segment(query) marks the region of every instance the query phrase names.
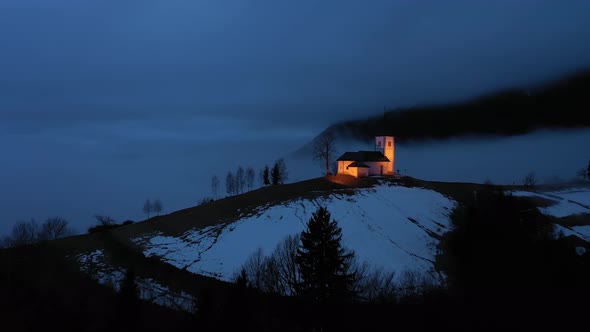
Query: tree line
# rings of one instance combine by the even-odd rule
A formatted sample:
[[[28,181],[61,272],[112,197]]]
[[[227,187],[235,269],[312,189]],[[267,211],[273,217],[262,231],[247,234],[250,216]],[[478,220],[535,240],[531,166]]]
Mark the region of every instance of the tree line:
[[[251,167],[244,168],[243,166],[239,166],[235,172],[228,171],[225,178],[225,191],[228,196],[232,196],[244,193],[244,192],[253,190],[257,187],[255,170]],[[283,184],[288,180],[288,171],[284,158],[276,159],[271,169],[267,164],[258,173],[258,187]],[[208,202],[217,199],[220,194],[220,178],[215,174],[211,179],[211,189],[212,197],[202,199],[200,204]]]
[[[393,288],[392,288],[395,272],[376,269],[372,269],[366,264],[358,264],[354,252],[343,247],[341,243],[341,229],[325,207],[320,207],[312,215],[306,226],[306,230],[299,234],[290,235],[280,242],[269,256],[265,256],[261,249],[256,250],[248,259],[242,268],[237,278],[245,279],[247,285],[262,292],[276,294],[283,296],[303,296],[315,301],[352,300],[360,298],[373,299],[379,296],[384,300],[394,300]],[[369,291],[372,286],[373,290]]]
[[[396,271],[388,271],[357,260],[355,252],[344,247],[341,242],[342,232],[336,220],[331,218],[331,214],[326,207],[319,207],[311,216],[304,231],[299,234],[290,235],[280,242],[269,256],[265,256],[261,249],[256,250],[247,260],[236,279],[245,279],[247,285],[262,292],[286,296],[297,296],[320,302],[365,301],[396,302],[399,297],[413,296],[424,290],[436,287],[437,282],[433,278],[411,270],[405,271],[396,279]]]
[[[288,236],[280,242],[269,256],[265,256],[261,249],[256,250],[248,259],[235,277],[234,285],[224,300],[213,297],[205,289],[197,304],[197,317],[200,327],[204,330],[240,328],[246,330],[273,330],[332,331],[379,327],[396,313],[395,308],[400,305],[406,306],[420,302],[421,298],[438,291],[442,286],[431,278],[414,271],[406,271],[398,276],[395,272],[373,267],[366,263],[358,263],[354,252],[342,246],[341,229],[326,207],[319,207],[309,219],[303,232]]]
[[[157,198],[153,200],[147,199],[145,200],[143,206],[142,211],[147,215],[147,219],[149,219],[151,213],[156,213],[156,216],[159,216],[159,213],[163,211],[163,206],[161,200]]]
[[[74,234],[74,232],[69,226],[69,222],[63,218],[59,217],[52,217],[47,219],[42,224],[38,224],[33,218],[29,221],[18,221],[13,227],[11,233],[3,238],[0,247],[19,247],[36,243],[43,241],[52,240],[69,236]]]

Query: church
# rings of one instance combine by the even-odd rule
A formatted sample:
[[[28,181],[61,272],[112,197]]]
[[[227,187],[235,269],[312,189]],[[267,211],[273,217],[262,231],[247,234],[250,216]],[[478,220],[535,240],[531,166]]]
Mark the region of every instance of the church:
[[[375,151],[368,151],[346,152],[337,159],[338,165],[338,174],[350,175],[359,178],[374,175],[390,175],[394,174],[395,149],[393,136],[375,136]]]

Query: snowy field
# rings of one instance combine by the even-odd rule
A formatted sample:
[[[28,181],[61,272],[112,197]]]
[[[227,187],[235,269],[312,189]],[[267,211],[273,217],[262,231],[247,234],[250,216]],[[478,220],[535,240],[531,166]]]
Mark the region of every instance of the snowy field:
[[[450,225],[449,214],[457,203],[437,192],[420,188],[410,188],[383,184],[374,188],[358,190],[352,195],[334,191],[328,198],[300,199],[273,206],[265,207],[248,216],[242,216],[232,223],[191,230],[177,237],[165,236],[160,233],[154,233],[132,240],[143,248],[145,257],[155,256],[172,265],[196,273],[230,281],[249,256],[260,247],[266,255],[271,253],[279,242],[287,236],[303,231],[306,223],[318,206],[326,206],[342,229],[344,246],[354,250],[361,263],[365,261],[374,266],[400,272],[410,269],[432,274],[439,236],[449,230]]]
[[[573,215],[590,213],[590,188],[586,187],[582,187],[550,192],[512,191],[513,196],[538,197],[543,198],[555,202],[553,205],[539,209],[542,213],[552,217],[561,218]]]
[[[557,218],[562,218],[574,215],[586,214],[590,214],[590,188],[586,187],[581,187],[577,188],[572,188],[564,190],[547,192],[517,191],[512,192],[513,196],[533,197],[537,197],[549,200],[554,203],[547,207],[539,208],[540,212],[546,215]],[[568,226],[555,224],[555,236],[562,234],[566,237],[572,235],[576,236],[586,241],[590,242],[590,226]]]

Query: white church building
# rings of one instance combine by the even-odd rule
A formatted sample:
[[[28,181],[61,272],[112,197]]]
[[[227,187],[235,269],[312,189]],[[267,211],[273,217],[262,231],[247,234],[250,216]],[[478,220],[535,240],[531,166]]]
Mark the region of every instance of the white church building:
[[[375,136],[375,151],[368,151],[346,152],[337,159],[338,165],[338,174],[350,175],[359,178],[374,175],[389,175],[394,174],[395,149],[394,136]]]

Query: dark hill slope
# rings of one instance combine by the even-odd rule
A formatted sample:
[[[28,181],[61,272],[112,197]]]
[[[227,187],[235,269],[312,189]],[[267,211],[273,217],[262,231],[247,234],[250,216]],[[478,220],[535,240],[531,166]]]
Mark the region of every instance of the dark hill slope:
[[[169,289],[171,293],[185,292],[195,297],[200,296],[205,289],[222,302],[227,301],[230,288],[225,282],[190,272],[167,263],[157,257],[146,258],[141,248],[130,240],[144,234],[160,232],[168,236],[182,237],[187,230],[236,221],[254,210],[297,199],[313,199],[328,195],[348,195],[353,199],[357,188],[364,188],[386,184],[403,187],[419,187],[436,191],[457,201],[463,203],[474,197],[474,192],[487,186],[481,184],[433,182],[405,177],[355,180],[345,176],[313,179],[297,183],[262,188],[245,194],[222,199],[203,205],[189,208],[141,222],[94,234],[77,236],[45,243],[32,247],[0,250],[0,256],[1,304],[12,307],[8,314],[13,316],[10,323],[26,319],[30,312],[40,318],[29,321],[34,329],[38,329],[44,317],[51,318],[50,325],[59,325],[59,318],[50,315],[50,309],[72,313],[82,320],[82,324],[72,326],[80,330],[93,330],[112,327],[120,322],[119,311],[117,296],[113,291],[95,283],[102,272],[132,268],[143,286],[149,280]],[[146,304],[139,316],[145,326],[152,324],[155,329],[176,328],[164,322],[174,321],[183,326],[192,324],[189,314]],[[83,267],[80,255],[102,259],[95,262],[91,259],[86,260],[88,270],[79,271]],[[535,205],[545,206],[552,204],[547,200],[534,199]],[[590,224],[589,220],[576,220],[576,226]],[[521,190],[526,188],[515,186],[504,189]],[[428,201],[420,201],[427,207],[434,203]],[[536,188],[541,189],[557,190],[562,188]],[[99,250],[101,255],[90,255]],[[193,248],[188,247],[189,255]]]

